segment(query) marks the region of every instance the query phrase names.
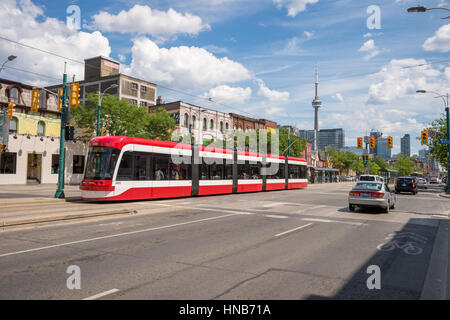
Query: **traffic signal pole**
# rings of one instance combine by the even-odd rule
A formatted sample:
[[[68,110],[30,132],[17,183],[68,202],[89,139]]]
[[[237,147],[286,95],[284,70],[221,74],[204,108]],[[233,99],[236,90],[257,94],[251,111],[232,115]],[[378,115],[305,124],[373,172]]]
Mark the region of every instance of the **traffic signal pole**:
[[[447,146],[447,183],[446,194],[450,194],[450,185],[449,181],[450,167],[450,146],[448,143]],[[448,98],[448,94],[447,92],[446,99],[446,113],[447,141],[449,141],[450,139],[450,118],[449,111]]]
[[[61,119],[60,142],[59,166],[58,175],[58,186],[57,190],[55,194],[55,198],[61,199],[65,198],[64,189],[65,162],[65,131],[66,119],[67,103],[66,105],[67,90],[66,86],[67,84],[66,63],[65,63],[63,79],[63,89],[62,104]]]

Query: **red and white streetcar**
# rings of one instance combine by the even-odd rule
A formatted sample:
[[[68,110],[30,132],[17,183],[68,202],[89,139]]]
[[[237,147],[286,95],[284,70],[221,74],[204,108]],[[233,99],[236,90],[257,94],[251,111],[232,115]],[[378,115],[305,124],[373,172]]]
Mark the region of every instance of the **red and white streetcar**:
[[[225,149],[129,137],[106,136],[93,138],[90,142],[88,158],[84,178],[80,186],[83,200],[112,201],[169,198],[221,194],[307,188],[307,165],[305,160],[298,158]]]

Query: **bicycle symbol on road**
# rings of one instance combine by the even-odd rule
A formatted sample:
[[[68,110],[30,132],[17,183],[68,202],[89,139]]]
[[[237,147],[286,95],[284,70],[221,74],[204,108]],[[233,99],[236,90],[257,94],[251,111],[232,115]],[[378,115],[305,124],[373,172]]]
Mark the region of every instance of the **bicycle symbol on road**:
[[[381,251],[392,251],[397,248],[403,250],[403,252],[409,255],[418,255],[422,253],[423,249],[415,244],[415,242],[420,242],[424,244],[427,242],[427,238],[419,234],[414,233],[410,232],[395,232],[390,234],[384,239],[389,240],[389,242],[383,243],[377,246],[377,249]]]

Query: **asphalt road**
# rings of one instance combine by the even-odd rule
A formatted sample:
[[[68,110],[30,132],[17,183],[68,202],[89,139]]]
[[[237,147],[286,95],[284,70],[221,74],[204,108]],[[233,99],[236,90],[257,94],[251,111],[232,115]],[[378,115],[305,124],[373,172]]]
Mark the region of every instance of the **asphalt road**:
[[[414,195],[404,194],[398,195],[396,209],[387,214],[375,210],[348,212],[347,195],[352,184],[313,185],[304,190],[297,190],[165,200],[119,203],[123,207],[139,208],[137,215],[45,225],[21,230],[0,232],[0,299],[83,299],[87,298],[110,299],[418,299],[422,291],[439,223],[449,221],[450,199],[439,197],[438,187]],[[370,290],[367,285],[369,266],[379,266],[381,288]],[[79,266],[81,289],[68,289],[67,282],[72,273],[67,273],[69,266]]]

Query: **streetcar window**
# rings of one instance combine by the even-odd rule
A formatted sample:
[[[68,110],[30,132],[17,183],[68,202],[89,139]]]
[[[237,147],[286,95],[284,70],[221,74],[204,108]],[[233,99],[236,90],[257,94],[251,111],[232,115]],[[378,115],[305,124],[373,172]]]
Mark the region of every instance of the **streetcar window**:
[[[170,180],[169,176],[169,164],[170,156],[160,155],[153,157],[153,164],[154,180]],[[173,177],[173,175],[172,171],[170,173]]]
[[[201,164],[200,169],[200,180],[232,180],[232,164],[226,164],[226,159],[203,158],[202,166]]]
[[[150,180],[152,179],[151,172],[151,156],[150,154],[142,153],[137,153],[135,154],[134,165],[134,180],[140,181],[145,180]]]
[[[251,162],[247,160],[243,163],[238,164],[238,179],[245,179],[243,180],[252,179],[261,179],[261,163],[249,163]]]
[[[277,172],[272,175],[268,175],[267,178],[268,179],[285,179],[285,164],[279,163]],[[267,166],[269,167],[271,167],[277,164],[274,163],[268,163]]]
[[[289,167],[289,179],[306,179],[307,175],[307,168],[306,166],[294,165],[290,164]]]
[[[125,152],[122,157],[119,168],[117,176],[117,180],[120,181],[129,181],[133,179],[133,156],[132,152]]]
[[[88,154],[88,159],[86,165],[86,169],[84,179],[105,180],[111,180],[114,173],[120,150],[114,148],[108,147],[91,147]]]

